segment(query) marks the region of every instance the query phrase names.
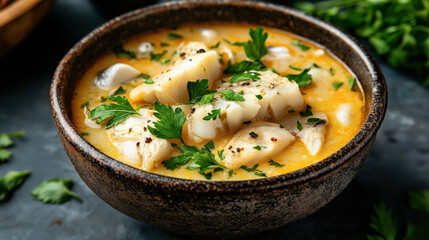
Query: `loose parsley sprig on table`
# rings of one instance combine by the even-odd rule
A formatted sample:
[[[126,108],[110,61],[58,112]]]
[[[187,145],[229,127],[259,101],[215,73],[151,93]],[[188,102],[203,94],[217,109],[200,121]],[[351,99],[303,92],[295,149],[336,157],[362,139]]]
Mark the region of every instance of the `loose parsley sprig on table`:
[[[305,2],[296,2],[295,7],[308,13],[329,21],[343,29],[369,41],[372,46],[379,55],[386,57],[390,65],[396,68],[403,69],[413,74],[417,80],[427,87],[429,86],[429,41],[429,4],[427,0],[374,0],[370,1],[352,0],[329,0],[315,3]]]
[[[109,119],[106,125],[107,130],[108,129],[117,125],[121,123],[133,115],[140,115],[131,105],[126,97],[120,96],[109,96],[107,99],[110,101],[116,102],[117,104],[110,103],[108,104],[104,104],[88,112],[89,117],[93,120],[97,120],[97,123],[99,123],[108,119]]]
[[[20,132],[8,133],[4,133],[0,134],[0,162],[4,162],[9,159],[12,155],[13,154],[9,151],[4,148],[6,148],[11,147],[14,143],[12,140],[12,138],[17,137],[21,137],[24,135],[24,131],[18,131]]]
[[[37,187],[32,191],[32,194],[35,199],[45,203],[59,204],[68,201],[72,198],[79,200],[77,201],[82,201],[80,197],[77,194],[70,190],[71,185],[72,181],[71,179],[64,179],[52,178],[54,179],[47,180],[43,182]]]
[[[27,177],[30,173],[29,171],[24,171],[20,172],[16,171],[9,171],[4,177],[0,178],[0,202],[7,200],[10,196],[12,194],[13,190],[19,187]]]

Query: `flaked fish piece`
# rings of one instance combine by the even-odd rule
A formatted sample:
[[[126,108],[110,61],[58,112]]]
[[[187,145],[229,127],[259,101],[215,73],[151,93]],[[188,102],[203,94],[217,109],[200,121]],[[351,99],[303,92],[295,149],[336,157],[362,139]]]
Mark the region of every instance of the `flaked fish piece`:
[[[99,88],[105,90],[112,90],[118,87],[122,84],[132,80],[140,74],[140,71],[129,65],[121,63],[117,63],[104,70],[99,73],[95,80],[95,85]]]

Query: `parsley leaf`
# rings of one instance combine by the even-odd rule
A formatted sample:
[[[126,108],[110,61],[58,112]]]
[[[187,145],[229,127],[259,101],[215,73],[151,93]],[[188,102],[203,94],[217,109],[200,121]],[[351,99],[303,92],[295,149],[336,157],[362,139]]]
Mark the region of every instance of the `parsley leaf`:
[[[308,69],[304,69],[300,74],[289,74],[284,77],[287,77],[290,81],[294,80],[299,86],[300,87],[304,87],[309,86],[312,82],[312,76],[309,74],[308,73],[310,70],[310,68],[306,68]]]
[[[377,232],[379,236],[375,235],[368,235],[368,238],[376,239],[380,239],[391,240],[395,240],[397,235],[398,227],[398,219],[396,214],[392,210],[388,208],[384,202],[382,202],[378,205],[375,205],[374,208],[375,213],[371,216],[371,220],[370,227]]]
[[[14,189],[15,189],[21,185],[25,179],[30,173],[29,171],[24,171],[20,172],[14,171],[9,171],[4,177],[0,178],[0,202],[7,200],[10,196]]]
[[[76,198],[77,200],[82,201],[80,197],[75,193],[70,190],[71,179],[64,179],[52,178],[54,179],[47,180],[43,182],[37,187],[32,191],[32,194],[36,200],[38,200],[44,203],[49,203],[58,204],[66,202],[72,198]]]
[[[285,166],[285,164],[280,164],[271,159],[270,161],[269,159],[269,165],[276,166],[274,167],[279,168]]]
[[[183,37],[183,36],[176,33],[168,33],[168,38],[172,40],[177,39],[182,39]]]
[[[220,92],[225,98],[227,100],[231,101],[235,101],[244,102],[245,100],[243,96],[239,94],[237,94],[232,90],[228,90]]]
[[[333,76],[334,76],[335,72],[336,71],[332,68],[330,68],[329,71],[330,71],[330,75]]]
[[[149,78],[145,80],[144,79],[143,83],[148,84],[154,84],[155,83],[153,79]]]
[[[124,87],[120,86],[113,94],[112,96],[118,95],[126,93],[126,90],[122,88]]]
[[[249,30],[249,34],[252,40],[252,41],[249,40],[244,46],[244,48],[246,55],[249,59],[256,60],[260,60],[263,56],[267,54],[268,51],[266,45],[265,47],[265,42],[268,37],[268,33],[263,33],[264,28],[260,27],[256,27],[254,31],[251,27]]]
[[[152,52],[150,54],[151,58],[149,59],[152,60],[159,61],[167,52],[167,50],[164,50],[164,51],[160,53],[156,53]]]
[[[119,45],[115,47],[114,46],[113,50],[115,54],[118,58],[124,58],[135,59],[136,57],[135,53],[131,51],[125,50],[122,45]]]
[[[414,192],[408,192],[408,197],[409,195],[408,201],[410,205],[410,207],[419,211],[429,214],[429,191],[427,190],[422,190],[424,191]]]
[[[291,65],[289,65],[289,69],[290,68],[294,70],[301,71],[304,69],[297,67],[295,67]]]
[[[304,117],[308,117],[313,115],[312,110],[311,112],[311,107],[310,105],[306,105],[306,108],[304,112],[300,112],[300,116]]]
[[[233,83],[245,80],[250,80],[255,81],[259,79],[260,73],[254,72],[246,72],[239,74],[235,75],[229,80],[231,84],[232,83]]]
[[[256,98],[260,100],[264,98],[263,97],[262,95],[255,95]]]
[[[261,145],[256,145],[258,146],[254,146],[253,149],[255,149],[259,151],[263,148],[267,148],[266,147]]]
[[[121,123],[133,115],[140,115],[131,105],[126,97],[120,96],[109,96],[107,99],[114,102],[119,103],[117,104],[108,103],[110,104],[104,104],[92,110],[88,113],[89,117],[93,120],[97,120],[97,124],[105,120],[109,119],[106,125],[107,130],[108,129]]]
[[[256,168],[260,165],[256,164],[251,168],[250,168],[246,166],[244,166],[244,165],[239,168],[241,168],[248,172],[255,172],[253,173],[257,176],[263,177],[267,177],[267,175],[265,173],[258,169]]]
[[[4,162],[9,159],[12,155],[12,153],[11,152],[4,149],[0,147],[0,162]]]
[[[301,123],[298,121],[297,122],[297,129],[300,131],[302,131],[303,128]]]
[[[222,151],[218,151],[218,155],[221,160],[224,160],[224,150],[220,150]]]
[[[207,94],[202,97],[200,103],[199,101],[199,105],[202,105],[211,103],[214,99],[214,93],[209,93],[211,94]]]
[[[243,46],[247,43],[245,42],[232,42],[226,39],[223,40],[230,45],[239,46]]]
[[[172,60],[170,58],[166,58],[160,61],[161,64],[166,64],[170,62]]]
[[[161,42],[160,45],[162,47],[170,46],[170,44],[163,42]]]
[[[214,49],[219,47],[220,46],[220,42],[217,42],[216,44],[210,47],[210,49]]]
[[[171,106],[165,105],[155,102],[155,110],[158,111],[153,114],[160,120],[153,123],[155,127],[148,126],[149,131],[155,136],[159,138],[166,139],[179,139],[183,144],[184,142],[182,135],[183,127],[186,120],[185,116],[181,108],[178,106],[174,111]]]
[[[307,124],[312,125],[321,119],[317,118],[310,118],[308,119],[307,120]]]
[[[244,72],[253,70],[254,71],[258,71],[264,69],[266,69],[266,66],[260,61],[258,60],[253,62],[249,61],[242,61],[238,63],[232,64],[231,65],[231,61],[228,61],[228,63],[227,67],[224,71],[225,74],[239,74]]]
[[[349,78],[348,83],[349,81],[349,86],[350,90],[354,90],[354,88],[356,80],[354,77],[350,77],[352,78]]]
[[[306,51],[310,49],[310,47],[301,43],[299,40],[295,40],[291,41],[292,44],[298,46],[301,50]]]
[[[87,101],[81,105],[82,110],[84,108],[88,108],[89,104],[89,101]]]
[[[0,134],[0,162],[4,162],[9,159],[12,155],[12,153],[11,152],[4,149],[3,148],[11,147],[14,144],[11,138],[16,137],[20,137],[24,135],[24,131],[18,131],[20,132],[8,133],[4,133]]]
[[[203,118],[203,120],[208,121],[211,119],[216,120],[218,116],[220,119],[220,114],[221,110],[219,109],[214,109],[216,110],[212,110],[210,114],[209,112],[208,115]]]
[[[343,82],[336,82],[332,83],[332,85],[334,89],[334,90],[338,90],[343,84]]]
[[[189,97],[189,101],[184,104],[194,104],[201,100],[206,94],[209,94],[213,92],[213,91],[208,90],[208,79],[201,79],[203,80],[198,80],[195,82],[188,82],[187,84],[187,88]]]
[[[140,79],[138,78],[146,79],[150,79],[150,75],[143,73],[142,73],[135,78]]]

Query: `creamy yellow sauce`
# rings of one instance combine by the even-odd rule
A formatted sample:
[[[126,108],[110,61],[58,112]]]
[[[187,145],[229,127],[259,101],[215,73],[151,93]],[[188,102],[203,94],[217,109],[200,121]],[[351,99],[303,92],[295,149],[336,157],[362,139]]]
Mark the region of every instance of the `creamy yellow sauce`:
[[[287,173],[303,168],[322,160],[341,148],[354,137],[362,125],[366,115],[364,98],[357,84],[354,91],[350,90],[347,79],[354,76],[343,64],[325,49],[325,53],[320,55],[321,46],[317,45],[312,42],[287,32],[275,29],[264,27],[264,31],[268,32],[267,46],[283,46],[289,49],[290,54],[296,59],[290,65],[296,67],[303,68],[315,63],[326,71],[335,70],[335,74],[330,74],[322,81],[315,81],[309,86],[300,89],[306,104],[311,105],[313,113],[322,112],[326,114],[329,120],[325,142],[317,155],[311,156],[303,143],[297,138],[279,154],[271,159],[285,166],[281,167],[270,166],[267,161],[259,163],[258,169],[271,176]],[[124,156],[110,141],[104,128],[90,128],[84,123],[85,117],[82,104],[89,102],[88,108],[92,109],[102,104],[101,97],[106,97],[113,92],[101,90],[95,86],[94,80],[99,72],[116,63],[125,63],[153,77],[168,67],[170,64],[162,64],[158,61],[152,61],[148,58],[137,59],[117,58],[113,52],[109,50],[99,57],[83,74],[75,88],[71,106],[72,110],[72,120],[80,133],[89,133],[85,137],[91,144],[106,154],[118,160],[130,164]],[[223,39],[233,42],[248,41],[249,37],[248,30],[253,25],[219,24],[207,25],[200,25],[184,26],[174,30],[168,29],[142,34],[132,38],[123,44],[125,49],[136,47],[142,42],[150,42],[154,44],[154,52],[159,53],[165,50],[168,51],[161,60],[171,56],[182,42],[203,41],[201,34],[197,29],[202,28],[215,30],[219,36],[211,43],[207,43],[208,47],[213,46],[220,41],[220,47],[229,47],[237,58],[244,60],[245,55],[242,46],[230,46]],[[188,170],[185,165],[174,170],[168,170],[160,163],[152,172],[180,178],[205,180],[206,179],[195,170]],[[240,180],[260,178],[253,173],[237,168],[229,179],[227,170],[213,174],[212,180]],[[352,112],[350,126],[344,126],[337,120],[336,115],[339,105],[345,103],[350,104]],[[223,149],[233,134],[227,134],[213,140],[216,147],[214,153]],[[124,96],[128,98],[130,90],[141,83],[141,81],[122,85],[126,92]],[[292,74],[298,74],[302,72],[288,68],[284,71],[275,70],[281,75]],[[290,42],[298,40],[311,48],[305,51]],[[166,36],[171,32],[178,33],[185,38],[171,40]],[[331,85],[335,82],[344,82],[343,86],[336,90]],[[161,42],[170,44],[161,48]],[[267,67],[272,67],[270,63],[263,61]],[[222,68],[226,67],[226,56]],[[135,107],[142,103],[131,103]],[[219,81],[227,76],[222,75]],[[223,162],[217,158],[220,163]]]

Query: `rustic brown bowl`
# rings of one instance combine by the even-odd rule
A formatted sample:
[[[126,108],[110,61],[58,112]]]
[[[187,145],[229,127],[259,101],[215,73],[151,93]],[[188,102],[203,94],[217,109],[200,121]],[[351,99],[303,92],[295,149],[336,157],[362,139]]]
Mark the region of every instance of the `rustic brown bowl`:
[[[369,152],[384,117],[387,105],[387,88],[382,72],[372,57],[356,40],[331,25],[295,10],[269,4],[248,2],[210,1],[193,2],[168,3],[145,8],[117,17],[92,32],[71,49],[59,64],[54,76],[50,91],[51,107],[58,133],[66,152],[78,173],[87,185],[102,199],[110,205],[125,214],[146,223],[178,234],[196,237],[213,238],[229,238],[249,235],[279,227],[312,214],[332,200],[336,196],[348,185],[362,165]],[[102,153],[79,135],[70,118],[70,98],[76,82],[92,61],[109,48],[137,34],[159,28],[176,27],[181,23],[220,22],[243,22],[286,30],[310,39],[325,46],[349,66],[360,80],[366,96],[367,118],[361,129],[353,139],[339,150],[322,161],[302,169],[290,173],[263,179],[243,181],[203,181],[180,179],[147,172],[124,164]]]
[[[44,17],[55,1],[56,0],[14,0],[11,4],[0,10],[0,57],[6,54],[22,41],[35,27]]]

